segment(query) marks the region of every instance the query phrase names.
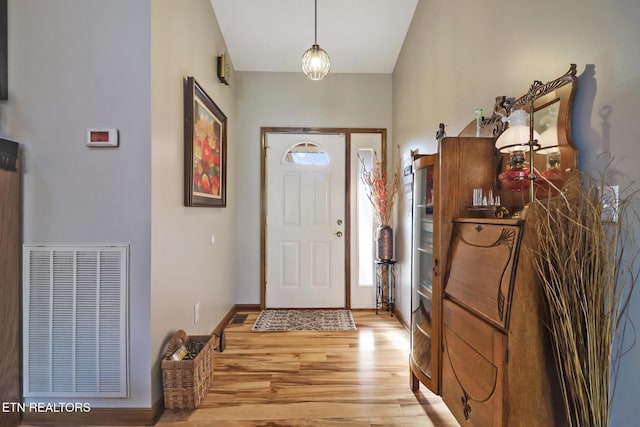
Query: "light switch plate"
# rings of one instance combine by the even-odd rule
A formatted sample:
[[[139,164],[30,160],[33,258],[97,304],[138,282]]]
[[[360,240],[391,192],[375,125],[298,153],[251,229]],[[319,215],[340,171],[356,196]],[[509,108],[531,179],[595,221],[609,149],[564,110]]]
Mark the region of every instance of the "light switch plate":
[[[618,218],[619,200],[619,185],[607,186],[606,184],[602,190],[602,202],[601,221],[606,222],[617,222]]]

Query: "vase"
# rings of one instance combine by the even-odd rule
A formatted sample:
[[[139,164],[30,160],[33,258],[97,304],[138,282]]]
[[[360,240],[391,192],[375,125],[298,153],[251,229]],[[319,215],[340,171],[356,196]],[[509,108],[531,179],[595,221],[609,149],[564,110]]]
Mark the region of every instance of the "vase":
[[[376,231],[376,240],[377,244],[376,249],[376,259],[383,261],[389,261],[393,259],[393,229],[389,226],[379,226]]]

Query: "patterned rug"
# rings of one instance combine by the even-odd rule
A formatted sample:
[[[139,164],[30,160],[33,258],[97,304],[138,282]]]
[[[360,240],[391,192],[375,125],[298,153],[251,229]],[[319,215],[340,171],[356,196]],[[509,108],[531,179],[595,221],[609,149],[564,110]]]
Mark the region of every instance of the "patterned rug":
[[[251,330],[257,332],[280,331],[301,331],[305,330],[320,331],[340,331],[355,330],[356,326],[350,310],[263,310],[258,317]]]

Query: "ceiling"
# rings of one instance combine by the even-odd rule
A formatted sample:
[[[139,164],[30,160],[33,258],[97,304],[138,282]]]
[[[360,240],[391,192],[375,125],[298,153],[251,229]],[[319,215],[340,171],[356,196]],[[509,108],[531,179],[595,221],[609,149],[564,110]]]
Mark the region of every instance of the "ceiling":
[[[302,55],[314,42],[314,0],[211,0],[234,70],[241,71],[298,72]],[[419,0],[317,0],[317,42],[331,57],[331,73],[392,73],[416,7]]]

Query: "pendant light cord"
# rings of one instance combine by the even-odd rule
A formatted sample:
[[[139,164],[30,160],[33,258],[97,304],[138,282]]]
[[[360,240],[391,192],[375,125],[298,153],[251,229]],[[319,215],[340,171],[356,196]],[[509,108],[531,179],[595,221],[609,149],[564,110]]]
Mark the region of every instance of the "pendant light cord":
[[[314,44],[318,45],[317,44],[317,0],[315,0],[314,19]]]
[[[330,58],[326,51],[318,46],[317,35],[317,23],[318,19],[317,14],[317,0],[314,0],[314,44],[308,49],[304,53],[302,57],[301,64],[302,70],[307,77],[312,80],[321,80],[327,75],[330,69]]]

